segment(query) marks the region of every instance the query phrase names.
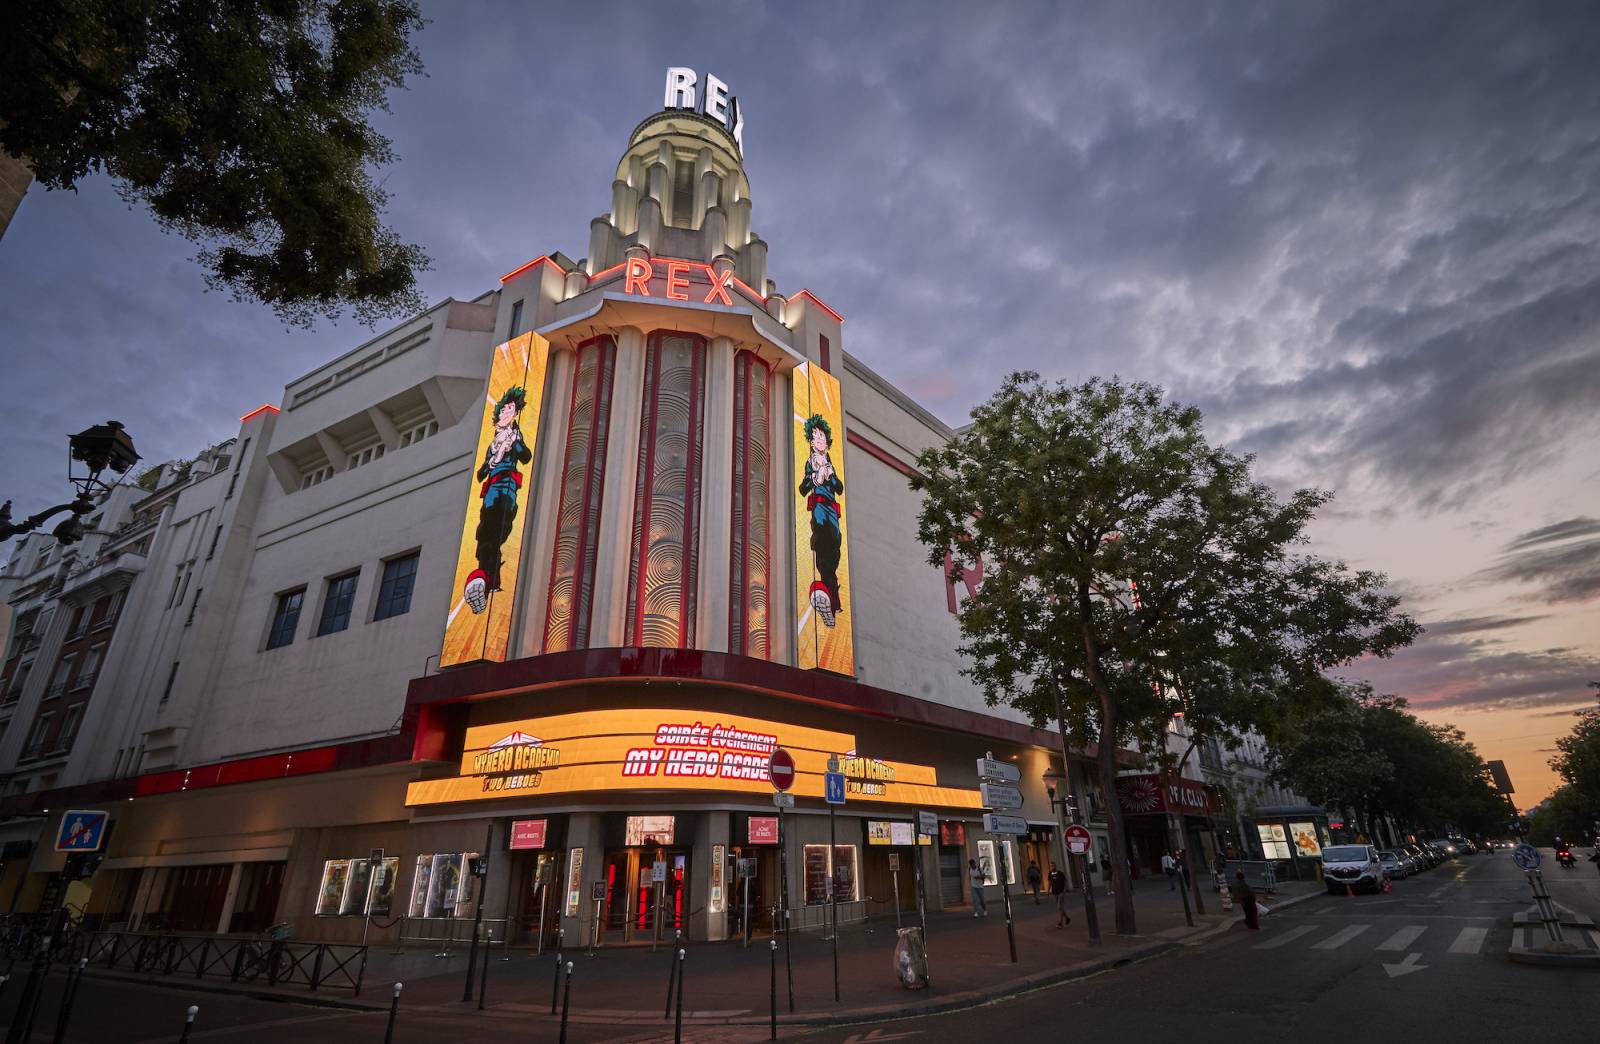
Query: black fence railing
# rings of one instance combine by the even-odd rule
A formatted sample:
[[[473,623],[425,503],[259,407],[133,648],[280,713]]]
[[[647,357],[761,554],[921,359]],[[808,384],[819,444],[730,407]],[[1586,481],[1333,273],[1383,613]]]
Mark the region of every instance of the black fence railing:
[[[312,992],[321,989],[348,990],[354,995],[360,994],[368,949],[362,945],[157,932],[95,931],[73,933],[58,958],[73,961],[86,957],[92,967],[154,975],[220,979],[273,986],[303,986]]]

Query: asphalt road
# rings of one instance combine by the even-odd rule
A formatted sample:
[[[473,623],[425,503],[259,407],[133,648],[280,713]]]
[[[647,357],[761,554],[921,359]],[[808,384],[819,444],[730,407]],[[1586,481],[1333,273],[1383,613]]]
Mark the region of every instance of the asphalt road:
[[[1284,1041],[1305,1042],[1496,1040],[1542,1044],[1600,1040],[1600,972],[1515,965],[1506,960],[1511,914],[1532,905],[1527,882],[1504,853],[1465,858],[1397,884],[1390,896],[1319,897],[1265,917],[1257,934],[1235,928],[1209,942],[1097,976],[961,1012],[853,1027],[782,1031],[781,1039],[820,1044],[874,1044],[886,1041],[928,1042],[1145,1041],[1183,1040],[1187,1044]],[[86,978],[67,1041],[107,1043],[177,1041],[188,1003],[202,1007],[191,1041],[377,1044],[384,1039],[385,1016],[201,992],[177,982],[149,985]],[[484,1014],[460,1005],[404,1012],[395,1044],[555,1041],[554,1026],[535,1007],[501,1003]],[[1547,864],[1546,876],[1557,901],[1600,918],[1600,874],[1590,862],[1568,872]],[[574,1026],[568,1038],[576,1044],[617,1044],[672,1040],[671,1027]],[[766,1032],[743,1026],[687,1029],[683,1039],[708,1044],[765,1040]],[[38,1018],[34,1040],[51,1040],[57,1003],[52,988]],[[14,994],[0,999],[0,1009],[7,1018]]]

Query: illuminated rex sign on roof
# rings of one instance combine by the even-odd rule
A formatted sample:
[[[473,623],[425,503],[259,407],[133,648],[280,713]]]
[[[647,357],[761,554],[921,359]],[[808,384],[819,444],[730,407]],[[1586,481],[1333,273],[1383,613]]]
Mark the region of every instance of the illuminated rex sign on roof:
[[[699,113],[722,123],[733,137],[742,154],[743,111],[737,98],[730,93],[728,85],[712,74],[706,74],[702,88],[695,70],[685,67],[670,67],[665,75],[664,108],[671,110],[685,110]]]

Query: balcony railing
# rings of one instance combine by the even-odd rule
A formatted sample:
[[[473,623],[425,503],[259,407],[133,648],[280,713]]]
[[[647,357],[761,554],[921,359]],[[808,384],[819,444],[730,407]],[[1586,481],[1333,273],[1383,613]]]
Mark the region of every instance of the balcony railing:
[[[98,669],[78,675],[80,676],[71,684],[72,691],[77,691],[86,690],[92,688],[96,681],[99,673]]]
[[[43,700],[47,700],[62,696],[67,690],[67,683],[64,681],[53,683],[46,688],[42,697]]]

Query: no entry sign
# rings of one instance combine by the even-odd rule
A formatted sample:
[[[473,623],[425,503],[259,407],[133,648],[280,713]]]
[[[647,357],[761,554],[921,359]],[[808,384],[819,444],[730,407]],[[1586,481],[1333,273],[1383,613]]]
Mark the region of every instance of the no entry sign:
[[[787,791],[793,784],[795,777],[795,763],[791,754],[783,748],[776,748],[769,757],[769,774],[772,785],[777,791]]]
[[[1081,825],[1075,824],[1066,828],[1064,838],[1069,852],[1074,855],[1085,855],[1089,850],[1091,839],[1089,831]]]

